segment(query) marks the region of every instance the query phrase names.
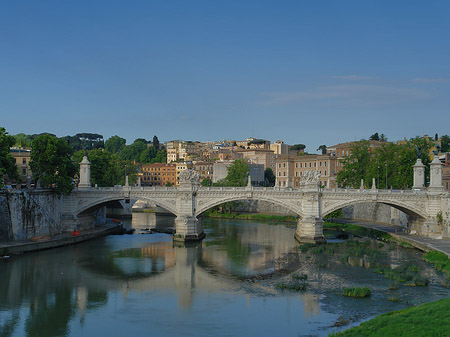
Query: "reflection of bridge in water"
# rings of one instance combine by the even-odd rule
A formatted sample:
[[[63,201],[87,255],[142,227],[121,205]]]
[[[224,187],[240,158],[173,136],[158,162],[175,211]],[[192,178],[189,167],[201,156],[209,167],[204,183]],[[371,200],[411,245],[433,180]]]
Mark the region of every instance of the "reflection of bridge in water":
[[[129,186],[109,188],[91,188],[89,183],[82,183],[71,195],[64,197],[62,221],[69,226],[111,201],[126,199],[137,199],[152,202],[168,210],[176,216],[174,241],[202,240],[205,236],[199,216],[209,209],[223,203],[240,200],[256,200],[269,202],[286,208],[298,215],[296,237],[299,241],[310,242],[324,242],[323,231],[323,218],[335,210],[351,205],[369,202],[386,204],[402,211],[408,215],[412,229],[423,235],[449,236],[450,202],[449,194],[444,191],[442,183],[442,165],[436,156],[431,165],[430,186],[425,190],[425,167],[418,161],[414,167],[414,190],[377,190],[374,181],[371,189],[320,189],[318,183],[318,177],[314,176],[303,178],[300,188],[266,188],[252,187],[249,183],[248,187],[201,187],[198,174],[191,170],[183,171],[180,175],[180,186],[175,188]],[[89,164],[86,159],[81,170],[81,181],[88,181]]]

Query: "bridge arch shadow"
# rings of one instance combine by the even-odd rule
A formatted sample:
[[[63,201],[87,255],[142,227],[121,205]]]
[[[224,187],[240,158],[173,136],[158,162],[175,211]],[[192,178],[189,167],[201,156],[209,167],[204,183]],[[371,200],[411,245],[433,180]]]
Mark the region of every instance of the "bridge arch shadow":
[[[77,212],[77,216],[89,215],[101,208],[108,205],[108,204],[117,203],[124,200],[131,199],[140,200],[152,203],[166,210],[176,216],[177,216],[177,211],[175,207],[170,205],[169,204],[156,199],[146,197],[129,195],[131,197],[115,196],[110,196],[99,199],[97,199],[91,203],[88,203],[81,205]]]
[[[428,216],[425,211],[413,205],[412,205],[398,201],[386,200],[350,200],[335,204],[330,207],[325,207],[322,211],[322,218],[333,212],[348,206],[353,206],[359,204],[365,204],[369,203],[376,204],[381,204],[385,205],[390,206],[404,213],[413,219],[426,220]]]
[[[196,216],[199,216],[211,209],[222,204],[231,202],[240,201],[262,201],[270,203],[277,206],[280,206],[294,213],[296,217],[300,218],[304,217],[300,209],[295,207],[292,205],[281,200],[271,198],[263,197],[233,196],[229,197],[225,197],[222,199],[217,199],[204,204],[200,204],[199,208],[195,212]]]

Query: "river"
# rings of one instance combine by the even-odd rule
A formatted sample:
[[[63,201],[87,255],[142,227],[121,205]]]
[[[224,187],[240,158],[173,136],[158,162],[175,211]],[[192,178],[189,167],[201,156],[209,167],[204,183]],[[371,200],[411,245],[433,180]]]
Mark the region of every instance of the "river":
[[[367,253],[359,257],[349,255],[340,240],[330,240],[322,251],[309,247],[300,247],[294,239],[295,227],[291,225],[248,221],[205,219],[203,224],[207,237],[203,242],[190,246],[174,245],[170,234],[147,234],[152,227],[163,231],[173,226],[173,218],[156,216],[150,213],[137,213],[128,224],[136,229],[136,234],[101,238],[72,246],[22,255],[0,262],[0,336],[215,336],[326,336],[330,333],[359,323],[381,313],[450,296],[449,290],[439,285],[444,276],[422,260],[420,251],[372,241],[356,245]],[[393,269],[406,261],[430,282],[426,287],[400,286],[398,290],[388,290],[392,280],[373,270],[374,260]],[[346,286],[368,286],[372,291],[372,297],[361,299],[343,297],[341,289]],[[292,282],[294,275],[306,275],[306,290],[301,292],[279,289],[279,284]]]

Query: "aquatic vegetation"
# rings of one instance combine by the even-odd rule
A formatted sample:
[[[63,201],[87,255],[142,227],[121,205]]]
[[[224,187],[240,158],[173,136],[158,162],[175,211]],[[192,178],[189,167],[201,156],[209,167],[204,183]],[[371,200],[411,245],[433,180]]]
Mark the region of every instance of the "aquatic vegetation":
[[[290,277],[292,277],[292,279],[297,280],[307,280],[308,276],[307,274],[294,274]]]
[[[292,282],[290,283],[278,283],[274,286],[277,288],[281,290],[288,290],[301,291],[305,291],[307,288],[307,283],[299,282]]]
[[[397,283],[390,283],[388,287],[389,290],[398,290],[399,288],[399,284]]]
[[[427,286],[429,284],[429,280],[426,278],[418,276],[413,279],[412,282],[406,283],[403,285],[408,286]]]
[[[371,296],[371,292],[369,288],[365,287],[349,287],[343,289],[343,295],[349,297],[353,297],[360,298],[369,297]]]
[[[388,297],[388,300],[392,302],[401,302],[401,299],[398,297]]]

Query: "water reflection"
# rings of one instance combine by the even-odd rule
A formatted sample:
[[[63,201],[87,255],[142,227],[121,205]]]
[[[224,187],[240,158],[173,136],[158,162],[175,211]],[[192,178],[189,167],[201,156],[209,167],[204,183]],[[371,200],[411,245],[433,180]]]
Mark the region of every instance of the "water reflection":
[[[396,308],[384,298],[389,281],[369,270],[370,264],[365,246],[361,248],[361,256],[348,256],[341,261],[332,261],[329,255],[301,251],[293,238],[295,227],[263,223],[205,219],[203,223],[208,236],[202,243],[189,246],[174,245],[170,235],[158,234],[113,236],[68,247],[20,256],[0,265],[0,336],[80,336],[104,334],[119,335],[147,334],[149,330],[160,336],[180,335],[177,327],[183,327],[183,334],[187,336],[273,335],[281,332],[285,335],[309,334],[327,335],[338,316],[352,316],[360,319]],[[301,293],[278,291],[273,284],[280,278],[290,278],[290,272],[299,269],[308,275],[308,291]],[[339,296],[338,291],[341,287],[361,281],[378,290],[373,297],[362,304]],[[418,298],[422,301],[433,300],[446,295],[449,291],[433,286],[433,281],[431,286],[423,290],[411,289],[401,289],[401,296]],[[152,226],[169,229],[173,224],[159,220],[151,214],[142,213],[132,221],[132,227],[145,228]],[[398,265],[404,258],[415,259],[409,252],[396,249],[375,257],[392,265]],[[431,277],[437,277],[433,271],[424,267],[424,272]],[[329,245],[324,249],[336,249]],[[406,305],[395,304],[399,308]]]

